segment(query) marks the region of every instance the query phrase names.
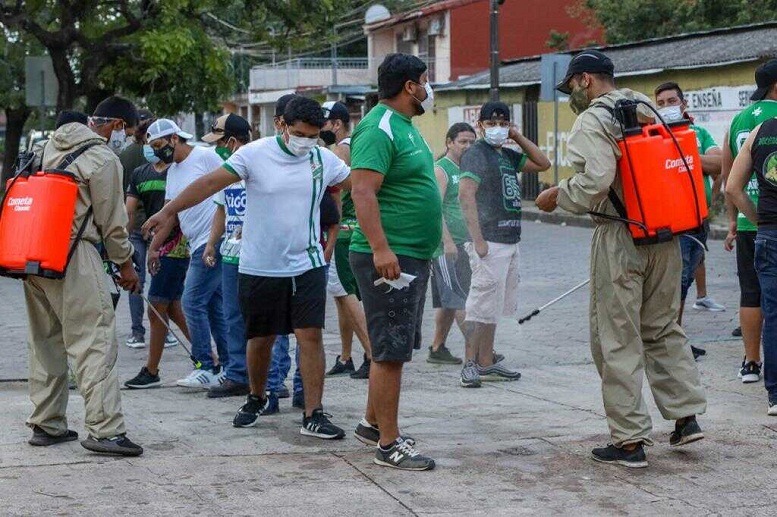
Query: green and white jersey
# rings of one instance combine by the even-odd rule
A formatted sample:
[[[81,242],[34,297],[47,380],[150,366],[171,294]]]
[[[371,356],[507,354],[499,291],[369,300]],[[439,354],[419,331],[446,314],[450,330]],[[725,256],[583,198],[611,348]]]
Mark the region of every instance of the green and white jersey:
[[[326,187],[340,183],[349,177],[350,169],[342,160],[325,148],[317,147],[305,156],[300,157],[291,153],[280,135],[261,139],[243,146],[224,163],[224,167],[245,181],[245,213],[243,222],[239,268],[240,273],[257,276],[278,277],[293,277],[326,264],[320,242],[320,203]]]
[[[468,229],[461,208],[458,197],[459,191],[459,180],[462,172],[459,166],[446,156],[444,156],[437,161],[435,165],[443,170],[447,177],[447,186],[445,195],[442,201],[442,208],[444,220],[455,244],[463,244],[469,240],[469,236]]]
[[[367,169],[384,175],[384,179],[377,196],[380,212],[381,223],[390,248],[395,254],[423,260],[430,260],[438,247],[442,237],[442,216],[441,199],[434,172],[434,162],[431,150],[409,118],[380,103],[369,112],[357,127],[352,137],[351,168],[356,169]],[[359,226],[353,232],[350,249],[355,252],[372,253],[371,247]]]
[[[719,147],[710,133],[703,127],[692,124],[690,127],[696,134],[697,143],[700,155],[704,155],[710,150]],[[705,194],[708,207],[711,206],[712,200],[712,190],[713,180],[711,176],[705,175],[704,178]]]
[[[766,120],[777,117],[777,101],[771,100],[763,100],[754,103],[736,115],[732,121],[729,132],[729,147],[735,159],[744,143],[753,129]],[[744,189],[757,208],[759,196],[757,177],[754,174]],[[757,231],[757,226],[751,222],[740,212],[738,216],[737,227],[738,231]]]

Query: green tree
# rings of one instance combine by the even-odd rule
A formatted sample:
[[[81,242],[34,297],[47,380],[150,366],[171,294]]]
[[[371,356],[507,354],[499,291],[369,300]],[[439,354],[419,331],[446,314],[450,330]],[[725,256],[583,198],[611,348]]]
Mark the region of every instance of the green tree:
[[[4,189],[5,181],[12,171],[12,167],[19,150],[19,146],[25,125],[32,111],[25,103],[25,58],[30,52],[31,45],[26,41],[20,39],[19,35],[6,31],[5,36],[0,44],[0,108],[4,111],[6,118],[6,128],[5,143],[3,151],[2,168],[3,173],[0,179],[0,190]]]
[[[689,32],[769,21],[777,19],[777,0],[654,0],[650,1],[638,0],[581,0],[581,5],[591,10],[596,21],[604,28],[607,43],[620,43]]]

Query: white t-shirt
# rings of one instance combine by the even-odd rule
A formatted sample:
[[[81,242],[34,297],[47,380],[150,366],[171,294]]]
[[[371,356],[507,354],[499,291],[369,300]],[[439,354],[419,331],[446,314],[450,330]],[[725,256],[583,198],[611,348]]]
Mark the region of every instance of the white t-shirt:
[[[212,148],[194,147],[188,157],[182,162],[173,164],[168,168],[165,199],[171,200],[178,196],[185,188],[201,177],[212,172],[222,166],[223,161]],[[209,198],[195,206],[182,211],[178,214],[181,230],[188,241],[192,252],[207,244],[216,207],[211,198]]]
[[[342,160],[325,148],[316,147],[305,157],[295,156],[287,149],[281,137],[274,136],[261,139],[243,146],[226,161],[224,167],[246,181],[246,204],[239,267],[241,273],[257,276],[278,277],[292,277],[326,264],[320,242],[320,203],[326,187],[340,183],[349,177],[350,169]]]

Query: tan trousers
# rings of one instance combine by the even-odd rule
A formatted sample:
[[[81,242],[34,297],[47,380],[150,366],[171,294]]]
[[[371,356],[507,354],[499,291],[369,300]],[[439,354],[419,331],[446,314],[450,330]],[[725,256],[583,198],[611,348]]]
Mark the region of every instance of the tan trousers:
[[[97,438],[112,437],[125,432],[116,366],[118,347],[115,334],[115,315],[102,262],[93,244],[81,241],[78,245],[64,279],[58,280],[30,277],[23,283],[29,323],[29,390],[34,409],[27,421],[28,426],[37,425],[50,434],[61,435],[67,430],[66,410],[68,399],[68,359],[72,367],[81,394],[85,401],[85,427],[89,434]]]
[[[618,446],[639,442],[650,444],[651,420],[642,392],[644,374],[663,418],[672,420],[703,413],[706,409],[706,398],[700,383],[699,373],[684,332],[677,322],[679,309],[682,260],[678,241],[636,247],[625,225],[617,223],[599,225],[594,232],[592,241],[590,322],[592,355],[602,381],[602,395],[613,444]]]

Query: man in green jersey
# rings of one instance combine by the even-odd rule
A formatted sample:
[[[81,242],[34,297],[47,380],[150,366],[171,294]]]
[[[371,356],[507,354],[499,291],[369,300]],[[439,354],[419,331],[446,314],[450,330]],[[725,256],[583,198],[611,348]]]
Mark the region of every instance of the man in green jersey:
[[[433,95],[425,64],[417,57],[404,54],[389,54],[378,69],[379,104],[370,111],[357,127],[352,138],[352,195],[359,225],[354,229],[350,250],[350,261],[363,300],[373,354],[366,414],[356,429],[356,437],[365,443],[378,445],[374,463],[404,470],[431,470],[435,461],[420,454],[413,448],[414,442],[399,433],[397,418],[403,364],[411,359],[414,345],[420,344],[422,317],[431,260],[440,242],[442,234],[442,216],[441,199],[435,178],[432,152],[411,119],[431,108]]]
[[[455,320],[464,332],[465,305],[471,281],[472,273],[467,253],[463,245],[469,241],[469,234],[458,198],[461,171],[459,167],[461,156],[477,140],[473,127],[464,122],[452,124],[446,136],[446,153],[436,162],[435,173],[443,202],[443,237],[433,264],[432,293],[433,305],[436,310],[434,341],[430,347],[427,362],[441,364],[462,364],[461,358],[454,357],[444,343]]]
[[[726,250],[730,251],[736,247],[737,267],[741,294],[740,301],[740,322],[745,351],[745,356],[738,376],[745,382],[759,382],[761,375],[760,349],[763,322],[761,308],[761,290],[754,264],[756,225],[739,212],[727,194],[726,203],[729,219],[729,231],[724,244]],[[731,169],[731,165],[753,129],[766,120],[777,117],[777,59],[773,59],[762,65],[755,71],[755,77],[758,88],[750,98],[756,102],[743,110],[734,117],[727,135],[723,153],[722,172],[725,184]],[[758,183],[754,174],[745,188],[754,205],[758,205]]]

